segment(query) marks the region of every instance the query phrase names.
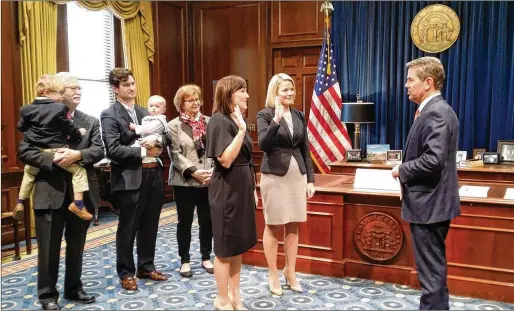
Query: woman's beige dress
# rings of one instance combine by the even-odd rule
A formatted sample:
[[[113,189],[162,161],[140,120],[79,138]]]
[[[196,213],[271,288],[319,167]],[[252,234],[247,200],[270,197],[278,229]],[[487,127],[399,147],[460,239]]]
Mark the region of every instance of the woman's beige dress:
[[[262,200],[263,204],[265,221],[267,225],[277,225],[286,224],[292,222],[305,222],[307,218],[306,208],[307,204],[306,196],[307,186],[307,175],[302,174],[294,157],[291,157],[289,168],[287,173],[283,176],[261,173],[260,186]],[[290,111],[285,113],[283,117],[286,122],[291,133],[293,133],[293,123]]]

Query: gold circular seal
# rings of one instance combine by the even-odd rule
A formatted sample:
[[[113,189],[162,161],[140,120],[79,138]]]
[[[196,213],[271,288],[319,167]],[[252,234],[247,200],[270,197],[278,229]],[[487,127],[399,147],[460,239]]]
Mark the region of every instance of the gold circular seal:
[[[460,32],[460,22],[458,16],[450,7],[439,4],[434,4],[422,9],[415,17],[411,25],[411,36],[414,43],[418,48],[426,52],[433,53],[441,52],[447,49],[453,45],[457,39]]]
[[[391,216],[387,214],[379,212],[373,212],[367,214],[360,219],[354,231],[354,242],[359,252],[367,259],[371,261],[381,262],[388,261],[395,257],[401,251],[404,241],[404,237],[402,229],[399,223]]]

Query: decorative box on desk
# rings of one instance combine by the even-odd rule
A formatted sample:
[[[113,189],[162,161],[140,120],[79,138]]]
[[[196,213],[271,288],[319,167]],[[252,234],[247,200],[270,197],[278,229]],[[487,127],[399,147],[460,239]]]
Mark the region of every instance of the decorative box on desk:
[[[490,182],[514,186],[514,166],[510,165],[494,164],[485,164],[481,167],[465,168],[457,168],[458,176],[458,181],[475,182]],[[389,165],[384,162],[378,163],[352,162],[339,161],[332,163],[331,168],[332,174],[338,174],[354,176],[357,168],[388,169],[392,169],[395,165]]]

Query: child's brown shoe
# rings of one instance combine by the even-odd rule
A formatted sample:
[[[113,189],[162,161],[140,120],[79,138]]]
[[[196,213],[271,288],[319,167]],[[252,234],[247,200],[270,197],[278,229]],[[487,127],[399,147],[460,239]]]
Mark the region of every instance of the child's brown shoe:
[[[23,220],[24,216],[24,207],[23,203],[17,203],[13,211],[13,218],[19,221]]]
[[[71,203],[68,208],[69,210],[70,211],[75,214],[79,217],[85,220],[91,220],[93,216],[89,213],[85,207],[84,207],[81,209],[76,206],[75,203]]]

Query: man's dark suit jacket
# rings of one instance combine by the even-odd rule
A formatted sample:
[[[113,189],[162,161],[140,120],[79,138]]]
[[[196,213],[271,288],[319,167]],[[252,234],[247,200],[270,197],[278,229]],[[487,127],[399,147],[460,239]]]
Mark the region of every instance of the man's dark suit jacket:
[[[304,114],[300,111],[293,108],[290,109],[293,123],[293,133],[291,134],[286,122],[283,117],[278,124],[273,120],[275,113],[275,108],[266,108],[257,113],[258,141],[259,148],[264,151],[264,157],[261,164],[261,172],[282,176],[286,175],[291,161],[291,156],[293,156],[297,162],[300,170],[302,174],[307,174],[307,179],[309,183],[314,182],[314,175],[311,157],[308,148],[309,144],[305,119]]]
[[[69,110],[67,106],[61,103],[57,103],[51,99],[35,99],[32,104],[20,107],[20,118],[17,127],[20,132],[25,132],[24,141],[35,146],[42,148],[57,148],[62,147],[68,144],[68,135],[71,141],[80,142],[82,137],[78,129],[71,120],[66,117]]]
[[[36,177],[34,189],[34,209],[48,210],[49,209],[58,209],[63,205],[67,189],[72,191],[71,174],[63,169],[53,164],[53,154],[41,151],[36,147],[25,142],[22,142],[18,150],[18,156],[23,163],[40,168],[40,171]],[[105,157],[103,147],[100,135],[99,121],[95,118],[77,110],[75,110],[73,121],[76,128],[85,128],[87,132],[80,143],[70,143],[70,149],[81,151],[82,159],[79,164],[86,169],[88,177],[89,191],[84,193],[85,205],[90,209],[97,207],[100,201],[98,180],[93,165]],[[71,191],[70,198],[73,199],[73,194]]]
[[[459,123],[455,113],[441,95],[437,95],[427,103],[413,124],[408,135],[404,152],[404,158],[399,170],[403,194],[402,207],[402,218],[410,223],[429,224],[453,219],[460,214],[460,203],[456,165],[456,154],[458,147]]]
[[[134,143],[138,137],[134,131],[129,129],[129,125],[133,121],[126,109],[118,100],[113,105],[101,113],[100,121],[102,125],[102,138],[104,142],[107,157],[111,160],[111,191],[132,190],[140,189],[142,177],[142,167],[141,148],[129,147]],[[134,104],[134,106],[139,124],[141,124],[143,117],[148,116],[148,111]],[[171,139],[169,135],[161,135],[163,147],[171,143]]]
[[[102,112],[100,119],[102,126],[102,138],[104,142],[107,157],[111,160],[111,191],[130,190],[135,190],[139,188],[142,180],[142,165],[141,148],[130,147],[138,138],[135,132],[129,128],[129,124],[134,122],[133,121],[126,109],[118,100],[112,106]],[[134,108],[140,125],[142,121],[142,118],[149,114],[146,110],[134,104]]]

